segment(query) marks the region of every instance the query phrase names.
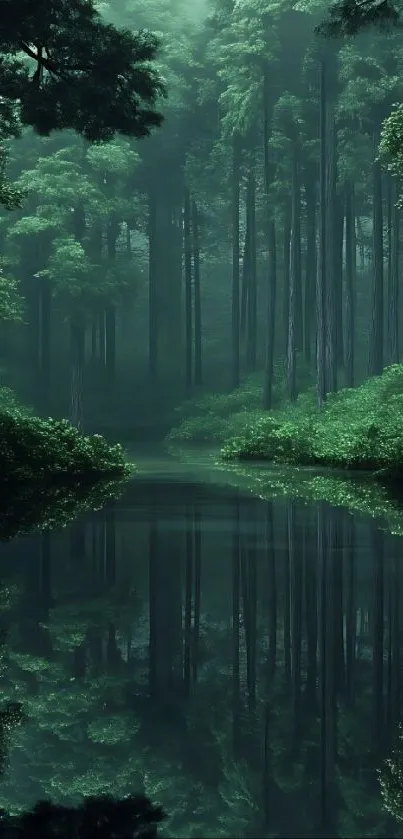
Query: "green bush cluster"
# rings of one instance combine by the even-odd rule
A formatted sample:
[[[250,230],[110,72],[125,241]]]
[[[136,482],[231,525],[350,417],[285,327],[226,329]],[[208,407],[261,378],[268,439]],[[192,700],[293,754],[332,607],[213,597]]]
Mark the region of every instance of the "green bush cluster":
[[[178,407],[175,412],[179,419],[179,425],[173,427],[167,437],[168,441],[201,442],[224,442],[228,437],[240,433],[250,421],[252,416],[260,414],[262,401],[262,386],[261,375],[256,375],[251,377],[238,389],[229,393],[220,394],[214,393],[206,394],[198,398],[188,400]]]
[[[31,415],[9,398],[7,407],[4,407],[4,392],[0,397],[0,473],[3,481],[16,482],[28,480],[41,481],[58,478],[62,480],[92,480],[103,477],[125,475],[129,470],[122,447],[118,445],[109,445],[101,435],[84,436],[66,420],[44,419]]]
[[[241,387],[228,393],[210,393],[185,401],[174,411],[179,421],[171,430],[167,438],[169,442],[216,442],[223,443],[227,438],[240,434],[253,420],[258,419],[262,412],[263,374],[259,372],[251,375],[242,383]],[[279,359],[275,365],[272,397],[273,405],[279,407],[286,402],[286,384],[285,359]],[[298,388],[302,390],[308,388],[312,383],[312,375],[301,358],[299,361]]]
[[[263,414],[249,422],[242,432],[225,444],[222,452],[224,459],[239,458],[254,458],[286,463],[315,464],[344,468],[378,470],[391,474],[402,472],[403,461],[403,365],[393,365],[385,370],[382,376],[371,378],[358,388],[346,389],[330,396],[322,410],[315,407],[315,394],[312,390],[298,399],[296,404],[280,411]]]

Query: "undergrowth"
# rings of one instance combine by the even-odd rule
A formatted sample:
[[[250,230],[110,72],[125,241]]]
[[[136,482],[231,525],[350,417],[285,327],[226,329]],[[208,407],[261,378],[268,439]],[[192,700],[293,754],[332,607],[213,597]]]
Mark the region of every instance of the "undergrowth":
[[[250,418],[240,433],[234,436],[223,447],[222,454],[225,459],[237,458],[242,459],[252,458],[305,465],[318,464],[342,468],[375,470],[392,474],[401,472],[403,467],[403,365],[393,365],[385,370],[381,376],[370,378],[360,387],[342,390],[329,396],[322,410],[316,407],[315,393],[312,389],[300,396],[295,404],[280,410]]]
[[[249,376],[238,389],[227,393],[210,393],[184,401],[175,411],[178,423],[171,430],[167,438],[169,442],[223,442],[230,437],[239,435],[252,421],[257,421],[262,413],[262,401],[263,379],[262,373],[256,373]],[[278,407],[286,401],[285,360],[281,359],[277,363],[274,370],[273,405]],[[312,382],[311,375],[301,359],[299,365],[300,369],[298,385],[300,389],[306,389]]]
[[[26,408],[20,405],[12,392],[2,387],[0,391],[0,472],[3,482],[11,483],[29,481],[41,482],[51,480],[75,480],[89,481],[110,476],[124,476],[130,471],[121,445],[109,445],[101,435],[84,436],[66,420],[45,419],[35,416]]]

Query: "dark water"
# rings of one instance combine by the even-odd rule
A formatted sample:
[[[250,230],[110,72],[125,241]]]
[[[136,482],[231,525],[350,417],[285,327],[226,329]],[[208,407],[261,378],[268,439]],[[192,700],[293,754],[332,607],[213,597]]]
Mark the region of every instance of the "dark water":
[[[205,484],[194,468],[172,476],[166,463],[155,463],[151,470],[140,472],[119,501],[60,532],[18,540],[0,547],[2,596],[1,703],[20,702],[29,720],[7,731],[0,789],[0,806],[16,814],[42,798],[69,804],[105,790],[120,798],[131,791],[142,791],[163,805],[168,817],[160,835],[176,837],[387,837],[400,835],[397,823],[383,808],[377,772],[394,742],[402,704],[401,663],[402,539],[382,532],[374,521],[323,505],[300,506],[286,499],[269,503],[227,488]]]

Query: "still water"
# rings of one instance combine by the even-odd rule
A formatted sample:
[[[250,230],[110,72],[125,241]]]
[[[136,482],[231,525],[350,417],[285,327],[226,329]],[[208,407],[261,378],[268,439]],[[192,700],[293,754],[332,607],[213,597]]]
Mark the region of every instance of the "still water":
[[[125,794],[142,791],[163,806],[168,817],[157,835],[169,837],[388,837],[402,835],[397,821],[383,807],[378,772],[395,742],[402,704],[401,661],[402,539],[383,532],[374,520],[323,504],[304,506],[286,498],[270,502],[203,480],[203,470],[195,467],[180,471],[168,460],[144,464],[119,500],[58,532],[23,538],[1,546],[1,703],[20,702],[28,720],[7,732],[0,778],[0,806],[15,814],[42,798],[69,805],[103,791],[122,799]]]

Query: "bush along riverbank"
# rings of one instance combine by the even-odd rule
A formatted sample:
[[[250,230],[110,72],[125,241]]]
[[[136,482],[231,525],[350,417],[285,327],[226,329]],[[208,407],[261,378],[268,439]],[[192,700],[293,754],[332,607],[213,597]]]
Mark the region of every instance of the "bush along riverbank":
[[[1,480],[8,483],[70,481],[92,482],[111,477],[123,477],[129,474],[132,468],[127,463],[123,448],[119,445],[110,445],[101,435],[84,436],[66,420],[43,419],[33,415],[27,410],[15,404],[5,407],[0,404],[0,472]]]
[[[210,393],[186,401],[175,410],[176,423],[167,436],[167,442],[223,443],[230,437],[240,434],[253,421],[258,421],[262,415],[262,396],[263,378],[261,372],[248,377],[237,390],[224,394]],[[286,400],[285,362],[281,361],[276,365],[274,378],[273,403],[277,409],[284,405]],[[306,389],[312,382],[312,376],[301,359],[298,383],[299,390]]]
[[[359,387],[340,391],[336,394],[329,394],[325,404],[320,410],[316,405],[316,396],[313,390],[301,395],[295,404],[282,410],[265,413],[251,419],[239,434],[226,442],[222,450],[223,459],[257,459],[283,463],[306,465],[318,465],[356,470],[366,470],[378,473],[382,476],[399,477],[403,474],[403,365],[393,365],[385,370],[381,376],[371,378]]]

